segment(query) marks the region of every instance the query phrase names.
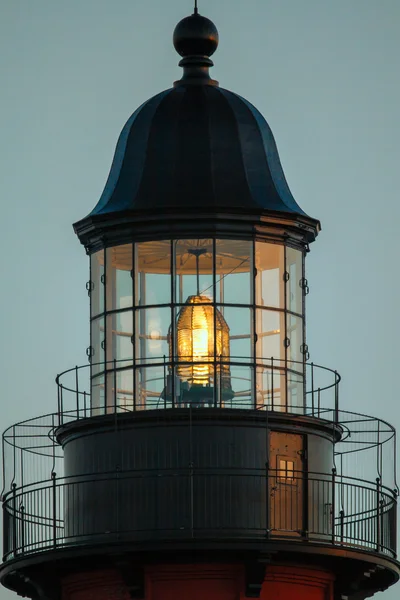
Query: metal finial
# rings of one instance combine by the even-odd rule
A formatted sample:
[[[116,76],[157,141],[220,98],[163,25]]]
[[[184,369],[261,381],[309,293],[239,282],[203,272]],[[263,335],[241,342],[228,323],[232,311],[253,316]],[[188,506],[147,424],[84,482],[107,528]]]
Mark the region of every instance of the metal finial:
[[[198,14],[198,0],[195,0],[194,10],[194,14]]]
[[[210,79],[209,72],[209,68],[213,66],[210,56],[214,54],[218,46],[219,37],[217,29],[213,22],[197,12],[181,20],[175,28],[173,36],[173,41],[175,49],[182,58],[179,65],[184,68],[183,78],[175,85],[185,85],[189,83],[203,84],[216,85],[218,83]],[[194,10],[198,10],[198,0],[195,0]]]

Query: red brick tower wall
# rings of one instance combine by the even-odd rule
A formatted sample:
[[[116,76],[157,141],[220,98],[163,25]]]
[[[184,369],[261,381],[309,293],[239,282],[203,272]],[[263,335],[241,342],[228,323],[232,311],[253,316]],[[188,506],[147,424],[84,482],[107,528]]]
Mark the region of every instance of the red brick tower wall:
[[[246,600],[244,567],[236,564],[218,565],[197,564],[150,566],[145,569],[145,593],[144,600]],[[321,569],[286,565],[284,566],[268,566],[260,596],[260,600],[333,600],[333,589],[334,575]],[[131,600],[129,589],[116,569],[68,576],[64,578],[62,600]]]

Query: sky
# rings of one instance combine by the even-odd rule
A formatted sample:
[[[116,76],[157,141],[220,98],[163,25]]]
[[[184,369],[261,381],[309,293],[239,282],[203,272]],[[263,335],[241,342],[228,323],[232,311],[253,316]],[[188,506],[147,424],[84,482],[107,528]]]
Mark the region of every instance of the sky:
[[[212,74],[222,86],[245,96],[264,114],[274,133],[285,173],[293,195],[304,211],[322,221],[322,230],[307,259],[307,276],[310,287],[307,308],[308,343],[313,361],[337,369],[342,376],[341,402],[344,409],[373,414],[400,426],[397,378],[399,351],[398,311],[400,296],[399,256],[397,232],[400,215],[398,192],[400,156],[400,82],[399,78],[400,34],[400,4],[399,0],[199,0],[199,11],[215,21],[221,37]],[[1,429],[24,418],[55,411],[57,399],[54,379],[57,373],[86,361],[85,349],[89,344],[89,306],[85,284],[89,277],[87,256],[72,230],[72,223],[85,216],[95,206],[105,184],[119,132],[136,107],[181,76],[171,39],[175,23],[192,11],[191,0],[0,0],[0,206],[2,215],[0,321]],[[386,600],[394,600],[399,593],[392,589],[378,596]],[[14,595],[1,589],[0,600],[8,600]]]

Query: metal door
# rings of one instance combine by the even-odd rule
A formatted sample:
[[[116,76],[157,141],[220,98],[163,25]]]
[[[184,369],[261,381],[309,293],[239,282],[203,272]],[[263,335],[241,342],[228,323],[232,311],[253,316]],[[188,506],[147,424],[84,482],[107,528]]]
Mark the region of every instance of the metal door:
[[[305,500],[304,495],[304,464],[305,460],[304,436],[296,434],[290,434],[283,432],[270,432],[269,479],[269,528],[272,536],[299,536],[305,528],[304,517]]]

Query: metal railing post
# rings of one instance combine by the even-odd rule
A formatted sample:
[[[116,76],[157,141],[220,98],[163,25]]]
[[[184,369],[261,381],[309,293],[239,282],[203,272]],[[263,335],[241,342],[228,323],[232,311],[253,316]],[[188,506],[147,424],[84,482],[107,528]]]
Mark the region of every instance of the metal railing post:
[[[25,510],[23,505],[22,504],[20,508],[21,514],[21,553],[24,554],[25,550],[25,519],[24,510]]]
[[[64,413],[63,404],[63,386],[64,385],[60,384],[60,407],[61,405],[60,422],[62,426],[63,424],[63,411]]]
[[[9,534],[10,536],[9,527],[9,513],[7,509],[7,505],[3,499],[3,556],[3,561],[5,561],[7,556],[9,552]]]
[[[378,553],[381,549],[381,481],[378,476],[376,479],[376,547]]]
[[[336,425],[337,424],[339,420],[339,382],[338,373],[335,369],[335,414],[334,416],[335,420]]]
[[[269,485],[269,463],[267,460],[266,465],[266,472],[265,476],[266,488],[266,538],[267,540],[270,536],[270,506]]]
[[[312,361],[311,366],[311,387],[312,405],[312,416],[314,416],[315,410],[314,387],[314,364]]]
[[[12,483],[12,531],[13,539],[12,550],[14,555],[18,554],[17,553],[17,528],[16,505],[16,483]]]
[[[394,503],[391,510],[393,516],[392,519],[392,527],[391,544],[390,548],[392,552],[395,559],[398,557],[396,552],[397,548],[397,504],[398,492],[396,488],[393,492],[394,499]]]
[[[334,467],[332,470],[332,478],[331,482],[332,490],[332,524],[331,541],[332,545],[335,545],[335,525],[336,503],[336,470]]]
[[[56,518],[57,520],[56,501],[56,474],[53,470],[51,477],[52,477],[52,497],[53,519],[53,544],[54,548],[56,548],[57,542],[57,523]]]
[[[341,544],[343,544],[344,538],[344,514],[345,514],[343,509],[341,509],[339,515],[340,513],[340,538]]]
[[[60,388],[59,380],[59,376],[57,376],[57,386],[58,404],[58,426],[62,425],[61,424],[61,414],[62,412],[61,407]]]
[[[76,403],[77,419],[79,419],[79,383],[78,366],[76,366],[75,369],[75,376],[76,396]]]

